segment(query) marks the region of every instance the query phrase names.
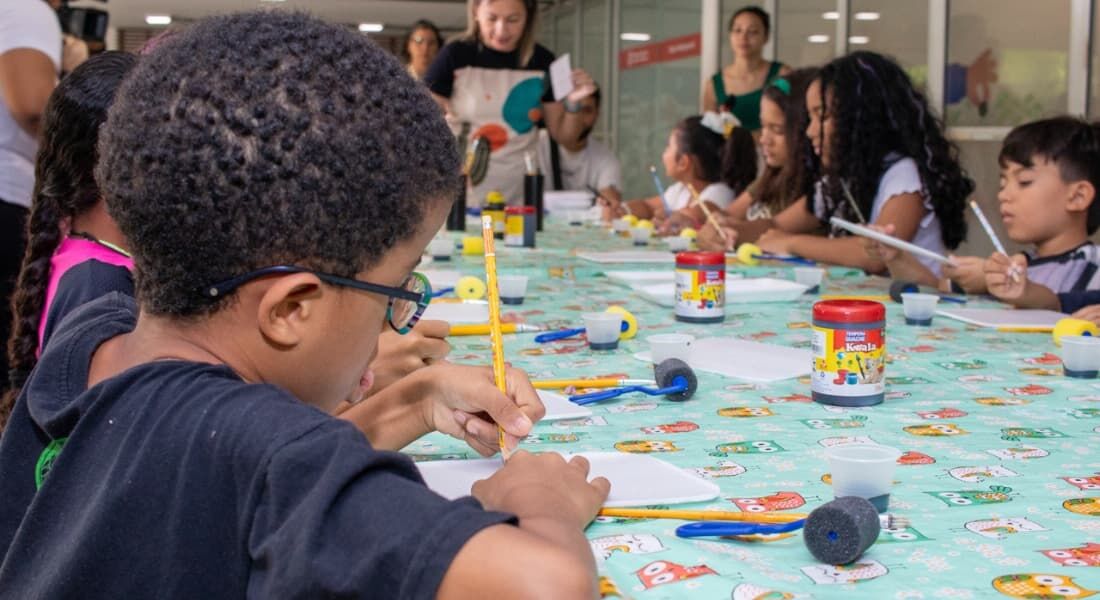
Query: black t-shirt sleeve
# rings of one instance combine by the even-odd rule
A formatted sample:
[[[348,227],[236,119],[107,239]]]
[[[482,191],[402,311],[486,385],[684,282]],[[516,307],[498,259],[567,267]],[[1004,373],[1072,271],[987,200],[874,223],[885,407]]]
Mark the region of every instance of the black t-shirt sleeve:
[[[511,515],[485,511],[473,497],[449,501],[427,489],[411,461],[397,453],[371,450],[363,435],[347,423],[334,420],[281,447],[270,459],[248,541],[252,564],[248,596],[257,598],[322,597],[434,598],[445,573],[459,551],[474,534],[491,525],[515,522]]]
[[[447,44],[439,52],[433,61],[424,77],[425,82],[431,92],[449,99],[453,93],[454,85],[454,75],[456,70],[468,65],[472,59],[472,53],[467,44],[460,41],[456,41]]]
[[[132,273],[126,268],[105,263],[93,258],[72,267],[60,278],[56,292],[47,313],[42,346],[44,348],[63,320],[75,309],[88,302],[104,296],[112,292],[119,292],[131,297],[135,294]]]
[[[1057,294],[1061,305],[1061,312],[1070,314],[1091,305],[1100,304],[1100,290],[1086,290],[1082,291],[1075,291]]]

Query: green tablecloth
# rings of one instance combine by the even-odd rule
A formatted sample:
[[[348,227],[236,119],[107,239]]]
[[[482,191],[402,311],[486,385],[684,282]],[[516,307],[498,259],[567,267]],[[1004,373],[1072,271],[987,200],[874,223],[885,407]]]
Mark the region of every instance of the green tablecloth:
[[[1100,558],[1100,381],[1065,378],[1050,335],[1004,333],[973,328],[938,316],[931,327],[906,327],[900,306],[887,302],[887,401],[867,409],[840,409],[811,402],[808,379],[756,385],[700,372],[698,394],[685,404],[635,394],[596,405],[591,419],[540,424],[523,447],[532,451],[610,451],[644,445],[665,461],[712,479],[723,491],[717,500],[677,508],[747,510],[752,504],[806,511],[832,498],[823,453],[827,445],[854,438],[893,446],[905,451],[891,498],[891,512],[909,518],[909,528],[886,531],[858,563],[841,568],[816,563],[797,533],[766,542],[710,538],[686,540],[673,535],[680,521],[599,519],[586,530],[599,561],[606,595],[639,598],[996,598],[1081,598],[1100,588]],[[602,275],[607,270],[670,267],[629,265],[603,266],[576,259],[575,250],[631,249],[630,242],[595,227],[564,227],[549,222],[535,249],[499,248],[500,271],[532,276],[526,303],[505,309],[506,318],[556,327],[579,326],[580,313],[622,303],[641,321],[639,336],[610,352],[592,352],[581,339],[538,345],[529,334],[505,335],[506,359],[538,379],[619,374],[651,378],[651,367],[631,357],[646,348],[644,337],[658,331],[683,331],[699,337],[732,336],[781,345],[809,347],[812,295],[798,302],[727,306],[724,324],[687,326],[674,320],[671,308],[658,307]],[[832,268],[823,292],[881,293],[887,282],[850,269]],[[477,455],[456,440],[435,433],[405,449],[418,460]],[[455,362],[487,365],[490,350],[487,336],[451,338]],[[730,268],[751,277],[792,278],[787,267]],[[465,257],[445,267],[484,277],[482,258]]]

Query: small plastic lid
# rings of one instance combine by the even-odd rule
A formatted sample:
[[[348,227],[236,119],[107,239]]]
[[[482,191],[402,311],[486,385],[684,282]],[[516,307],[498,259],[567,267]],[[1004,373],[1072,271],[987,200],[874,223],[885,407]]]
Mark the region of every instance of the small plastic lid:
[[[514,206],[512,207],[507,207],[504,212],[508,215],[516,215],[535,214],[535,206]]]
[[[885,319],[885,306],[877,301],[851,299],[853,300],[827,300],[816,302],[813,307],[813,319],[839,323],[853,323],[881,321]]]
[[[503,194],[499,191],[493,190],[486,193],[486,203],[503,203],[504,199]]]
[[[725,265],[725,254],[721,252],[681,252],[676,254],[676,261],[677,265]]]

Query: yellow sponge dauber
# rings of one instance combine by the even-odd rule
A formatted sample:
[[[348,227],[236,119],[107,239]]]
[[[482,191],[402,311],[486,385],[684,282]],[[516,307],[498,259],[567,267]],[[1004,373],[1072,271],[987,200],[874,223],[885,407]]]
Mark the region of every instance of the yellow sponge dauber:
[[[620,339],[625,340],[634,338],[638,330],[638,322],[636,317],[622,306],[615,305],[608,308],[605,312],[617,313],[622,316],[623,321],[627,323],[627,329],[621,332]]]
[[[464,276],[457,281],[455,288],[455,292],[458,297],[464,300],[479,300],[484,298],[487,290],[486,285],[482,280],[474,276]]]
[[[750,266],[753,266],[759,264],[759,260],[755,257],[762,253],[761,247],[747,242],[740,245],[736,252],[738,260],[743,264]]]
[[[1093,322],[1080,319],[1066,318],[1058,320],[1053,330],[1053,340],[1056,346],[1061,346],[1061,338],[1067,336],[1100,336],[1100,329]]]

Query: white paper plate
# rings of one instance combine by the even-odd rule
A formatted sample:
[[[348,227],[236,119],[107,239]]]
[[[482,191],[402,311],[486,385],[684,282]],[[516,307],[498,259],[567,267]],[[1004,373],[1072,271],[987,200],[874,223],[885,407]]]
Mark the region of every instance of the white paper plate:
[[[573,210],[586,210],[592,206],[593,199],[593,195],[590,191],[584,190],[570,190],[554,191],[546,190],[543,196],[544,208],[547,213],[558,214],[562,214],[566,211]]]
[[[812,365],[812,354],[810,350],[730,338],[706,338],[693,341],[688,362],[693,369],[722,375],[748,381],[764,383],[790,379],[810,374]],[[632,355],[635,359],[647,362],[652,362],[649,350]]]
[[[488,303],[484,301],[456,301],[435,300],[429,304],[422,317],[425,320],[441,320],[452,324],[475,323],[488,323],[489,315]]]
[[[589,252],[581,252],[576,255],[581,259],[602,264],[614,264],[645,263],[673,265],[675,261],[675,255],[667,250],[629,250],[625,251]]]
[[[586,406],[581,406],[569,401],[567,397],[563,395],[552,391],[544,390],[536,390],[545,408],[546,412],[542,420],[545,421],[586,418],[592,415],[593,411]]]
[[[675,274],[673,270],[665,269],[655,269],[653,270],[631,270],[605,271],[604,273],[608,278],[619,282],[628,284],[641,283],[655,283],[674,282]]]
[[[719,495],[719,487],[713,483],[695,476],[669,463],[648,455],[607,452],[584,452],[579,454],[587,458],[591,464],[590,478],[604,476],[611,482],[610,496],[603,505],[609,507],[629,507],[655,505],[668,505],[712,500]],[[495,473],[503,465],[499,458],[421,462],[416,465],[430,488],[450,500],[469,495],[474,483]]]
[[[1048,327],[1052,330],[1059,320],[1066,318],[1065,314],[1053,311],[1034,309],[992,309],[970,308],[937,309],[936,314],[968,323],[985,327],[1026,328],[1037,327]]]
[[[800,298],[809,287],[792,281],[768,278],[727,278],[726,283],[726,293],[725,300],[727,304],[782,302],[794,301]],[[659,283],[657,284],[635,284],[630,287],[649,300],[661,306],[674,307],[675,283]]]

